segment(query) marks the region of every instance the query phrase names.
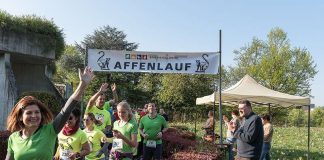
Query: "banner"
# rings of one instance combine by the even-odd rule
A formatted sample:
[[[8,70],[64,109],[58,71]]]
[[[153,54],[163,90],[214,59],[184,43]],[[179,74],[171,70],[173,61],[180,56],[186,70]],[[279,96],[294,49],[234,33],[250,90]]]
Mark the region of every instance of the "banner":
[[[176,73],[199,74],[218,74],[219,58],[219,54],[215,52],[152,52],[130,51],[101,50],[97,49],[88,49],[88,65],[95,71],[122,72],[138,72],[161,73]]]

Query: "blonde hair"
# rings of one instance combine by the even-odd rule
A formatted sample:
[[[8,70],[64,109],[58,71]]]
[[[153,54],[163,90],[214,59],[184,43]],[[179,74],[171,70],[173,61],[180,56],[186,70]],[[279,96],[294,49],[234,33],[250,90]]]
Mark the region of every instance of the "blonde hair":
[[[128,114],[128,118],[131,119],[133,118],[133,114],[130,106],[127,102],[124,101],[120,102],[117,106],[118,109],[118,105],[119,106],[127,110]]]

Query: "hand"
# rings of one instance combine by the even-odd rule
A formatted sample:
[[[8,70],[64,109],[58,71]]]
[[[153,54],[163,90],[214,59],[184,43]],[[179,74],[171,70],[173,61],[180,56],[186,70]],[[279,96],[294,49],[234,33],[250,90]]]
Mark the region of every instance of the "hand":
[[[223,117],[224,122],[228,122],[229,120],[224,114]]]
[[[146,139],[147,139],[149,135],[147,134],[142,134],[143,138]]]
[[[117,87],[116,88],[116,84],[114,82],[111,86],[112,93],[113,92],[115,92]]]
[[[69,159],[73,160],[79,157],[76,156],[80,153],[70,153],[69,158]]]
[[[81,69],[77,70],[79,71],[79,76],[80,82],[84,83],[86,85],[90,84],[90,83],[94,78],[95,77],[90,67],[86,67],[83,72],[82,74]]]
[[[108,89],[108,83],[103,83],[100,88],[99,91],[101,93],[103,93],[107,91]]]
[[[160,139],[162,138],[162,132],[160,132],[157,134],[157,138]]]
[[[106,143],[107,142],[107,138],[105,137],[101,137],[101,143]]]
[[[113,130],[113,136],[119,139],[122,139],[123,135],[117,130]]]
[[[228,129],[232,132],[234,132],[236,128],[236,123],[230,122],[228,126]]]

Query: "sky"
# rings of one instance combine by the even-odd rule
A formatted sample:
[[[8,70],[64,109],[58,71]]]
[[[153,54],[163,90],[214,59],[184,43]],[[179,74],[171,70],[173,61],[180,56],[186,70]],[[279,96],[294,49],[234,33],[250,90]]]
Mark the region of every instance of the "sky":
[[[254,37],[265,41],[271,29],[278,27],[284,30],[287,34],[292,47],[306,48],[310,52],[317,67],[318,72],[311,84],[312,96],[311,102],[318,106],[324,106],[324,99],[321,93],[324,89],[322,83],[324,79],[324,66],[321,62],[324,58],[323,52],[324,25],[323,17],[324,13],[324,3],[319,0],[308,1],[288,0],[268,0],[264,1],[256,0],[235,1],[231,0],[113,0],[94,0],[90,1],[80,0],[60,0],[52,1],[30,0],[0,0],[0,9],[17,16],[33,14],[37,16],[52,20],[56,25],[62,29],[65,36],[65,40],[67,44],[71,44],[80,43],[86,35],[90,35],[97,29],[106,25],[117,28],[127,34],[126,40],[130,42],[134,42],[139,44],[138,51],[185,52],[219,51],[219,30],[222,30],[222,64],[225,66],[234,66],[235,64],[233,51],[248,45]]]

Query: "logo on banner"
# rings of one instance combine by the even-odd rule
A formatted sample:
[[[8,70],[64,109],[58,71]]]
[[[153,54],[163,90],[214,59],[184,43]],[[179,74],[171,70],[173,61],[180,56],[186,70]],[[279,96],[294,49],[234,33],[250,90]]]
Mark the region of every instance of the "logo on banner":
[[[204,72],[208,69],[209,65],[209,63],[207,59],[205,58],[209,56],[207,54],[203,54],[202,57],[203,60],[196,60],[196,66],[197,68],[195,72],[200,72],[198,73]]]
[[[102,55],[98,58],[97,62],[98,66],[102,69],[100,70],[110,70],[109,68],[109,64],[110,58],[105,58],[104,55],[105,57],[105,52],[103,51],[98,52],[99,55]]]

